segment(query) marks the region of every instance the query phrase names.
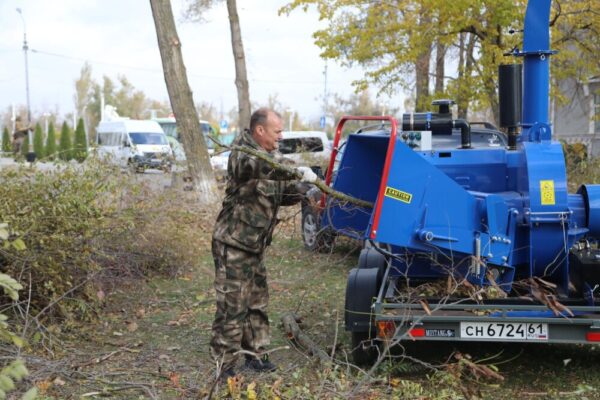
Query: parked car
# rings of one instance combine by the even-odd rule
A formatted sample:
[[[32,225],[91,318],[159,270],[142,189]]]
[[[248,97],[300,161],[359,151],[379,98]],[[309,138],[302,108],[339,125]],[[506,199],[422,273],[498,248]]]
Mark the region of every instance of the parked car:
[[[145,120],[132,120],[124,119],[115,121],[101,121],[97,128],[97,150],[99,155],[110,158],[122,166],[130,166],[140,173],[147,168],[158,168],[170,171],[174,157],[166,136],[157,122]]]
[[[325,166],[329,161],[331,153],[331,144],[325,132],[315,131],[284,131],[282,134],[283,139],[279,141],[279,150],[284,156],[293,160],[300,165],[319,166]]]

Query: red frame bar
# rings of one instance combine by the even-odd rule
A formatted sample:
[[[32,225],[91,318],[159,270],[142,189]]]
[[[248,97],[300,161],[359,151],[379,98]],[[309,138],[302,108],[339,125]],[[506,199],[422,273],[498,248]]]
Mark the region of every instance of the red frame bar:
[[[382,177],[378,194],[377,203],[375,206],[375,213],[371,231],[369,235],[371,239],[375,238],[380,217],[382,204],[386,185],[388,179],[391,162],[397,134],[397,120],[391,116],[343,116],[338,123],[334,138],[333,147],[325,181],[326,185],[330,186],[333,168],[338,151],[338,146],[341,136],[343,127],[346,122],[351,120],[355,121],[359,120],[372,121],[389,121],[391,125],[391,131]],[[321,209],[325,208],[326,197],[323,193],[320,204]]]
[[[379,191],[372,231],[370,235],[373,239],[376,232],[376,228],[379,222],[380,208],[382,200],[382,195],[385,190],[385,185],[389,172],[389,168],[396,138],[397,130],[397,122],[395,118],[391,116],[343,116],[338,123],[335,134],[333,143],[333,147],[329,164],[327,170],[325,181],[326,185],[330,186],[333,168],[338,151],[338,147],[342,132],[343,127],[347,121],[389,121],[391,124],[391,131],[382,178]],[[320,203],[320,208],[325,209],[326,195],[323,193]]]

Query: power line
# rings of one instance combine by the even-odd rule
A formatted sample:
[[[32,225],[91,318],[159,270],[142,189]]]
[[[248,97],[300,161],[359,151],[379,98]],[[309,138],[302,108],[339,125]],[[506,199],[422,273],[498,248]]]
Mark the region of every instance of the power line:
[[[93,60],[56,53],[35,49],[29,49],[32,53],[60,58],[74,61],[87,62],[93,65],[104,65],[113,67],[140,71],[159,74],[163,75],[163,70],[148,68],[112,63],[103,61]],[[271,83],[280,84],[303,84],[320,85],[323,83],[319,81],[299,81],[279,80],[267,79],[269,80],[250,78],[251,82]],[[209,75],[202,75],[193,73],[189,73],[188,76],[203,79],[216,79],[221,80],[234,81],[234,77],[213,76]],[[330,85],[333,82],[329,82]],[[342,84],[340,81],[338,84]]]

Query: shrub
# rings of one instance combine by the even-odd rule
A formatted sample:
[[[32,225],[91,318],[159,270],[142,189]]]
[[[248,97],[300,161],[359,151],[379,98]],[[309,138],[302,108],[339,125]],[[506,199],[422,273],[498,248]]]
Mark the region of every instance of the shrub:
[[[1,148],[2,152],[6,153],[10,153],[12,150],[10,135],[7,127],[5,126],[3,130],[2,137],[2,146]]]
[[[112,208],[105,205],[102,199],[110,198],[111,187],[98,168],[94,171],[88,169],[77,171],[70,167],[51,172],[32,172],[25,169],[0,171],[0,181],[4,182],[0,187],[0,220],[6,221],[15,232],[19,233],[28,250],[26,256],[16,254],[16,250],[9,249],[0,254],[0,269],[4,272],[21,277],[21,284],[32,291],[31,306],[33,310],[40,310],[68,293],[68,300],[58,303],[55,312],[64,316],[85,314],[87,310],[80,301],[90,298],[89,292],[94,272],[100,268],[93,257],[92,242],[103,234],[105,213],[111,212]]]
[[[18,382],[29,374],[22,359],[11,360],[11,362],[0,370],[0,399],[6,398],[6,393],[15,388],[15,382]],[[0,286],[8,298],[15,302],[19,300],[18,291],[23,288],[18,282],[8,275],[4,273],[0,273]],[[24,343],[22,339],[9,330],[6,315],[0,312],[0,341],[7,342],[11,342],[18,347],[22,347]],[[0,244],[4,248],[12,247],[18,250],[24,250],[21,239],[9,240],[9,236],[8,224],[4,223],[0,223]],[[37,393],[37,388],[31,388],[23,397],[23,399],[34,399]]]
[[[54,125],[51,121],[48,127],[48,134],[46,142],[46,155],[48,159],[53,160],[55,159],[56,155],[57,148],[56,147],[56,135]]]
[[[193,238],[198,227],[212,223],[212,214],[206,214],[204,210],[191,211],[183,204],[180,192],[161,192],[132,183],[115,167],[92,160],[80,166],[69,166],[49,172],[33,171],[27,168],[0,170],[0,199],[0,220],[6,220],[21,237],[28,250],[26,256],[17,253],[15,249],[0,250],[0,270],[19,278],[27,293],[31,293],[30,310],[37,320],[43,323],[52,317],[62,317],[62,327],[69,327],[69,321],[75,318],[91,319],[95,316],[99,288],[108,289],[119,284],[126,278],[134,279],[157,273],[174,275],[180,270],[197,262],[199,245],[194,245]],[[210,221],[198,222],[198,215],[210,215]],[[45,308],[43,318],[36,313]]]
[[[34,132],[33,147],[35,153],[38,160],[45,158],[44,140],[44,136],[41,125],[38,123],[36,123]]]
[[[75,140],[73,149],[74,154],[73,155],[77,161],[82,162],[87,158],[88,153],[86,135],[83,120],[84,119],[80,118],[77,124],[75,135]]]
[[[582,184],[600,184],[600,157],[595,158],[590,158],[577,162],[570,161],[567,165],[569,192],[575,193]]]
[[[71,131],[67,123],[63,122],[60,136],[59,149],[59,153],[58,155],[61,160],[68,161],[72,159],[72,150]]]

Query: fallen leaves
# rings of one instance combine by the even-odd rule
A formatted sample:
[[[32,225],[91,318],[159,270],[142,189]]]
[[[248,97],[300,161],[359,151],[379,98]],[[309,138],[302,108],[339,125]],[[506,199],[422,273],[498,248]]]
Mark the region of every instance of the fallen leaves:
[[[190,321],[191,317],[193,317],[195,311],[191,310],[187,310],[183,312],[176,318],[178,319],[168,321],[167,324],[169,326],[176,326],[187,325]]]
[[[174,386],[177,388],[181,389],[182,387],[180,381],[180,377],[177,373],[173,372],[169,373],[169,380],[172,384]]]
[[[144,318],[146,313],[145,308],[141,307],[143,308],[138,309],[135,314],[137,318],[141,319]]]
[[[133,332],[135,332],[138,328],[138,324],[134,321],[127,323],[127,330],[132,333]]]

